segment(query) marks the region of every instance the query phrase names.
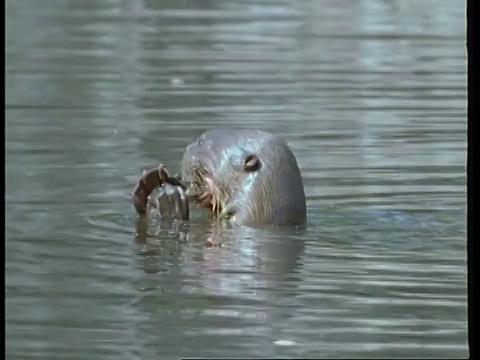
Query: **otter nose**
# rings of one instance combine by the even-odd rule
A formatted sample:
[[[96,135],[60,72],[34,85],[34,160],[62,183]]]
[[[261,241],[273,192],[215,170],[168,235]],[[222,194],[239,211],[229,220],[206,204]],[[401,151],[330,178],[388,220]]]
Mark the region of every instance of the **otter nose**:
[[[211,145],[209,141],[205,141],[205,139],[201,136],[194,142],[187,146],[184,155],[184,159],[188,161],[191,165],[199,165],[200,159],[206,155],[210,150],[209,146]]]
[[[191,170],[199,166],[201,161],[201,150],[198,146],[197,142],[193,142],[195,143],[190,144],[185,150],[182,163],[182,166],[185,176],[185,172],[189,173],[190,171]]]
[[[184,155],[184,159],[190,161],[194,159],[197,155],[196,155],[198,152],[198,147],[197,143],[191,143],[185,150]]]

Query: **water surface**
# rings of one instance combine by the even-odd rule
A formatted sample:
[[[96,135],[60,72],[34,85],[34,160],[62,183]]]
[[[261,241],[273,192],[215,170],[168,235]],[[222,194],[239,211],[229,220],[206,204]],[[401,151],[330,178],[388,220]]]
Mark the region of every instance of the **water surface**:
[[[458,358],[467,356],[465,191],[466,99],[465,8],[463,2],[393,0],[273,1],[58,1],[52,2],[24,0],[6,2],[6,182],[5,205],[6,237],[6,355],[8,359],[153,359],[185,356],[250,357],[379,358],[402,357]],[[159,229],[156,236],[137,235],[136,218],[129,198],[135,177],[146,167],[164,162],[171,171],[177,171],[185,146],[205,130],[224,125],[256,127],[284,136],[299,160],[308,197],[309,225],[306,231],[266,232],[226,228],[197,216],[187,225]]]

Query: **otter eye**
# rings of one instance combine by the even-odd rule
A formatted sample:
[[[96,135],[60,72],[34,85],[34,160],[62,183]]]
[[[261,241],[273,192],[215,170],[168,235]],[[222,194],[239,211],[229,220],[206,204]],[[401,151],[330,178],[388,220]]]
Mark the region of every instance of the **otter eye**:
[[[244,171],[248,172],[252,172],[257,171],[260,167],[260,161],[256,155],[250,154],[244,158],[244,166],[243,164]]]

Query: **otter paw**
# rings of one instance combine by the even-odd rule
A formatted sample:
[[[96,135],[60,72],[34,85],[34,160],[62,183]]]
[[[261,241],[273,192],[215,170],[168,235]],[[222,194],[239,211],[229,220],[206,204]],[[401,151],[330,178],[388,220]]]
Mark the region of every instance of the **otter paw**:
[[[136,210],[139,215],[151,214],[152,211],[165,218],[169,218],[188,219],[189,213],[188,202],[185,195],[185,187],[181,182],[181,178],[177,175],[170,177],[168,172],[164,165],[160,164],[158,167],[143,171],[142,174],[133,190],[132,197],[133,204]]]
[[[167,181],[168,177],[168,173],[163,164],[160,164],[158,167],[143,171],[141,176],[137,182],[132,194],[132,200],[137,213],[143,215],[146,211],[148,197],[152,192],[156,188],[160,186]]]
[[[147,216],[150,218],[158,218],[158,216],[163,219],[170,220],[188,220],[189,216],[189,207],[186,195],[184,189],[180,186],[165,182],[162,186],[155,188],[152,193],[148,196],[147,207]]]

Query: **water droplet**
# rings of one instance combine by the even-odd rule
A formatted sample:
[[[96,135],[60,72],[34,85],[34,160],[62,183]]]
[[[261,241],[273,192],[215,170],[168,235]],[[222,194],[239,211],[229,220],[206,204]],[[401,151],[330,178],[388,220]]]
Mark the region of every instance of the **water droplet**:
[[[296,342],[291,340],[285,339],[281,339],[273,342],[275,345],[282,346],[292,346],[297,344]]]
[[[184,83],[183,79],[182,79],[178,77],[173,77],[171,80],[172,87],[173,86],[180,86],[184,84]]]

